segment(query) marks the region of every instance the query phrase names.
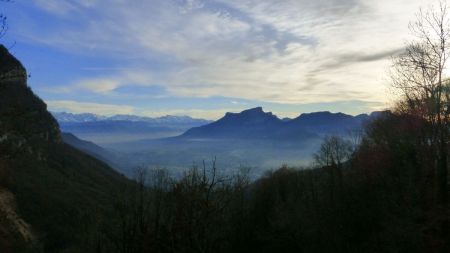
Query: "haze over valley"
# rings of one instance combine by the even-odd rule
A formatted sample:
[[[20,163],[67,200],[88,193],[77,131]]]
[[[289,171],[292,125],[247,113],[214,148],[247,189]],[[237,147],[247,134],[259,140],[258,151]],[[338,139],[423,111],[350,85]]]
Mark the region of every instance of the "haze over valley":
[[[218,120],[213,122],[207,120],[195,119],[188,117],[167,116],[160,118],[139,117],[130,115],[119,115],[108,117],[90,114],[53,113],[60,125],[63,132],[73,134],[83,140],[92,142],[102,147],[103,151],[89,146],[81,148],[88,152],[100,153],[103,160],[107,161],[120,171],[131,176],[137,167],[156,168],[165,168],[177,175],[194,165],[201,165],[204,161],[210,164],[214,158],[224,174],[231,173],[241,168],[251,168],[253,176],[259,176],[268,170],[277,168],[283,165],[296,166],[307,166],[312,164],[314,152],[318,149],[324,137],[335,135],[350,139],[356,144],[361,133],[364,125],[381,113],[379,112],[354,116],[338,113],[322,112],[310,113],[304,113],[293,119],[280,119],[275,115],[269,112],[264,112],[260,106],[237,113],[228,113]],[[66,142],[73,143],[73,138],[68,138]]]
[[[280,252],[325,253],[450,253],[450,4],[445,0],[34,0],[0,0],[0,253],[220,253],[241,252],[276,253]]]

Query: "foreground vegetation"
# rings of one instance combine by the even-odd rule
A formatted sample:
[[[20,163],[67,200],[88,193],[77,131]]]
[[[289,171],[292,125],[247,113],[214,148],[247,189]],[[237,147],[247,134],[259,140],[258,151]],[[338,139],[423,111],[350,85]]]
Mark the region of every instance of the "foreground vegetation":
[[[35,244],[27,248],[16,247],[13,252],[202,252],[448,252],[450,245],[449,229],[450,215],[448,204],[441,201],[438,184],[439,175],[435,169],[429,143],[423,138],[429,123],[413,115],[386,112],[367,126],[357,147],[350,146],[348,141],[335,137],[326,139],[316,157],[319,167],[311,169],[296,169],[284,167],[269,173],[255,182],[250,182],[245,170],[233,176],[221,176],[215,165],[192,168],[179,180],[171,179],[165,170],[138,170],[135,183],[122,180],[113,183],[109,178],[117,178],[103,169],[102,165],[87,157],[82,160],[76,152],[68,148],[52,152],[59,157],[50,156],[47,161],[30,164],[33,158],[28,157],[12,165],[21,169],[13,173],[12,189],[17,198],[20,215],[33,226],[37,239]],[[92,172],[75,170],[81,168],[94,168]]]
[[[436,12],[420,13],[415,28],[419,41],[413,42],[395,62],[394,83],[401,93],[401,99],[392,112],[385,112],[369,123],[354,143],[339,137],[327,137],[315,157],[318,166],[308,169],[281,168],[253,182],[249,181],[245,170],[233,176],[222,176],[215,165],[194,167],[178,180],[169,177],[164,170],[139,170],[135,181],[131,181],[116,173],[106,165],[64,144],[57,124],[48,112],[45,105],[26,85],[27,77],[25,69],[4,47],[0,48],[0,176],[0,252],[102,252],[133,253],[156,252],[450,252],[450,224],[448,160],[450,137],[450,82],[444,74],[449,56],[450,23],[447,17],[447,7],[442,4]],[[0,16],[0,37],[2,30],[2,16]]]
[[[229,177],[218,177],[216,168],[193,168],[179,181],[171,180],[163,170],[150,171],[148,175],[142,171],[138,174],[138,184],[122,189],[115,199],[114,211],[103,224],[99,224],[92,247],[99,252],[448,252],[450,239],[448,231],[450,213],[447,205],[440,202],[437,193],[437,176],[430,165],[429,147],[422,142],[422,132],[427,124],[412,115],[386,113],[368,126],[360,145],[352,154],[350,161],[338,164],[335,156],[337,149],[330,149],[330,165],[321,168],[300,170],[285,168],[272,172],[251,184],[244,173]]]

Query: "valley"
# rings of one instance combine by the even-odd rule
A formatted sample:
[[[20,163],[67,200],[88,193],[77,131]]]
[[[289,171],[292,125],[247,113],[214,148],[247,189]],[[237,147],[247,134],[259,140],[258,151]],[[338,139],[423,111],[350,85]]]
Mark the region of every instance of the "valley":
[[[301,114],[298,118],[281,120],[270,112],[264,112],[260,106],[237,113],[228,113],[219,120],[212,122],[184,117],[187,121],[168,121],[155,123],[153,119],[128,116],[134,120],[103,120],[107,117],[92,115],[87,120],[85,115],[72,115],[72,119],[78,117],[78,120],[63,118],[54,113],[63,131],[73,134],[81,139],[97,144],[97,148],[87,145],[81,149],[94,155],[128,176],[132,176],[136,168],[165,168],[179,178],[188,169],[193,166],[201,166],[203,162],[210,163],[215,159],[221,173],[229,175],[243,168],[251,169],[252,178],[257,178],[269,170],[276,169],[283,165],[298,167],[303,167],[311,165],[313,156],[325,136],[338,135],[350,139],[358,138],[365,124],[374,119],[381,112],[375,112],[369,115],[365,114],[354,116],[341,113],[319,112]],[[169,133],[163,138],[159,138],[160,129],[177,129],[184,132]],[[66,142],[80,148],[74,140],[70,140],[66,138]],[[102,136],[107,136],[109,142],[101,142]],[[125,140],[120,137],[124,135],[135,137]],[[151,125],[147,125],[149,121],[153,121]],[[158,128],[153,127],[158,124]]]

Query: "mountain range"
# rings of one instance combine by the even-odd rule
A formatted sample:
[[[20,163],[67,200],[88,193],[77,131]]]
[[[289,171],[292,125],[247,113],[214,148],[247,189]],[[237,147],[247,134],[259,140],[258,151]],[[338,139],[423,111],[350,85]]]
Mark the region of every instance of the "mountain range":
[[[377,112],[370,114],[362,114],[355,116],[339,113],[324,112],[304,113],[293,119],[281,119],[269,112],[264,112],[261,106],[246,110],[239,113],[228,113],[222,118],[212,123],[190,129],[180,136],[180,138],[221,138],[252,139],[282,141],[296,141],[310,137],[336,134],[339,135],[344,135],[354,131],[360,130],[364,122],[378,114]]]
[[[77,132],[68,139],[65,133],[63,137],[66,142],[104,161],[126,175],[132,175],[133,168],[140,167],[159,167],[168,168],[172,171],[178,171],[195,164],[201,164],[203,160],[210,161],[214,156],[218,159],[217,163],[225,172],[243,166],[252,166],[257,175],[268,169],[287,164],[295,166],[306,165],[311,162],[312,155],[318,148],[323,138],[328,135],[338,135],[347,136],[360,132],[365,123],[378,116],[381,112],[376,112],[354,116],[341,113],[322,112],[304,113],[293,119],[281,119],[270,112],[265,112],[260,106],[237,113],[227,113],[217,121],[193,127],[181,133],[177,133],[161,138],[148,138],[156,128],[133,129],[133,121],[96,120],[94,125],[90,122],[77,122],[90,131],[92,136]],[[135,134],[136,139],[101,143],[95,141],[104,133],[101,131],[111,132],[111,122],[120,129],[115,131],[130,135]],[[82,144],[82,138],[91,142]],[[103,128],[101,122],[105,123],[109,127]],[[64,122],[59,123],[64,126]]]
[[[62,131],[71,133],[83,139],[95,142],[97,144],[103,144],[118,143],[130,141],[135,141],[145,139],[151,139],[168,137],[178,135],[193,127],[204,125],[212,122],[204,119],[197,119],[186,116],[165,116],[156,118],[144,117],[133,115],[123,115],[105,116],[89,113],[75,114],[64,112],[52,112],[52,114],[58,122]]]
[[[281,119],[270,112],[264,112],[262,107],[256,107],[237,113],[228,112],[223,117],[216,121],[210,121],[202,119],[195,119],[188,116],[167,116],[156,118],[143,117],[134,115],[125,115],[103,116],[89,113],[75,114],[64,112],[52,112],[53,116],[57,119],[62,130],[98,144],[109,144],[113,142],[119,143],[172,137],[180,139],[250,139],[284,141],[297,141],[307,138],[334,134],[341,135],[360,129],[365,122],[381,112],[376,112],[354,116],[341,113],[322,112],[304,113],[293,119],[285,118]],[[119,136],[126,136],[124,139]]]
[[[111,121],[118,121],[141,122],[146,122],[155,124],[168,125],[173,125],[177,124],[182,125],[191,125],[206,124],[212,122],[207,120],[202,119],[198,119],[187,116],[176,116],[168,115],[154,118],[150,117],[146,117],[133,115],[120,114],[111,116],[107,116],[99,115],[91,113],[85,113],[77,114],[65,112],[51,112],[52,114],[59,123],[79,123],[88,122]]]

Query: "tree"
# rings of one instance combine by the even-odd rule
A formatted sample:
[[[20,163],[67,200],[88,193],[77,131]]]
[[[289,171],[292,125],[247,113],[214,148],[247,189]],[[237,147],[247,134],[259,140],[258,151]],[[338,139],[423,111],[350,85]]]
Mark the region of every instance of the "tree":
[[[5,14],[1,13],[0,14],[0,38],[2,38],[5,34],[8,28],[7,25],[7,21],[6,23],[7,18]],[[0,2],[10,2],[10,0],[0,0]]]
[[[350,141],[338,136],[327,136],[324,140],[320,147],[318,152],[314,154],[314,158],[316,162],[319,166],[324,167],[329,171],[330,176],[330,180],[329,185],[331,188],[331,198],[334,203],[334,192],[336,188],[336,180],[339,192],[337,193],[342,193],[343,181],[342,164],[346,161],[350,159],[353,152],[353,145]]]
[[[410,24],[410,29],[415,39],[408,44],[404,53],[394,59],[392,75],[393,87],[400,91],[402,98],[399,108],[402,112],[419,116],[428,122],[427,140],[431,145],[435,159],[434,167],[437,175],[438,197],[441,203],[446,204],[448,200],[448,150],[450,119],[450,81],[445,74],[445,70],[448,66],[448,61],[450,54],[450,27],[449,10],[446,3],[441,2],[437,8],[430,7],[427,11],[419,10],[416,21]]]
[[[314,154],[314,158],[317,164],[323,167],[330,166],[334,166],[341,167],[342,163],[349,159],[352,153],[352,144],[350,141],[338,136],[326,136],[320,147],[318,153]]]

